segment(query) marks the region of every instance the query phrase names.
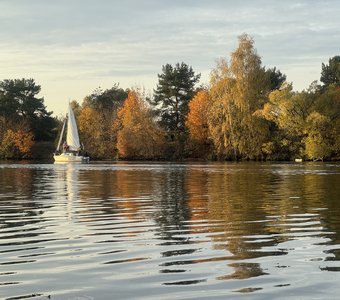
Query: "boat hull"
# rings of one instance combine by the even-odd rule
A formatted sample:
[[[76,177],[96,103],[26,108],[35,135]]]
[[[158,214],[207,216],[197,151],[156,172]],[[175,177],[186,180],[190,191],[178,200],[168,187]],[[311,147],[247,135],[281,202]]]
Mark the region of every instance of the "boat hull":
[[[76,155],[72,153],[62,153],[60,154],[54,154],[54,158],[55,162],[70,162],[85,163],[89,162],[89,157],[86,156]]]

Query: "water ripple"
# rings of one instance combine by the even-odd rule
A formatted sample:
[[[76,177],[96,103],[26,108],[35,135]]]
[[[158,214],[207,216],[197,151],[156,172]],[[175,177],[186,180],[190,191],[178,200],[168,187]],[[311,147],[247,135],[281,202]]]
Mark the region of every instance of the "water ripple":
[[[340,212],[339,195],[340,167],[336,164],[235,164],[201,163],[193,164],[133,163],[74,165],[30,164],[0,164],[0,298],[7,299],[43,298],[60,299],[112,299],[113,294],[120,299],[183,299],[232,298],[239,295],[251,294],[252,299],[274,299],[284,294],[298,295],[299,299],[311,299],[316,289],[327,299],[340,292],[338,285],[340,266],[340,224],[337,217]]]

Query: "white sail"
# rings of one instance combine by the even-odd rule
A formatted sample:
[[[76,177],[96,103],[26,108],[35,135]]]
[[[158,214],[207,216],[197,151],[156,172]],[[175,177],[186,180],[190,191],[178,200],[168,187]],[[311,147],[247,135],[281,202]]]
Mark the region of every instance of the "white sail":
[[[69,145],[69,150],[73,151],[77,151],[80,149],[80,145],[78,131],[75,119],[75,117],[70,105],[69,106],[68,111],[68,115],[67,134],[66,140],[68,147]]]

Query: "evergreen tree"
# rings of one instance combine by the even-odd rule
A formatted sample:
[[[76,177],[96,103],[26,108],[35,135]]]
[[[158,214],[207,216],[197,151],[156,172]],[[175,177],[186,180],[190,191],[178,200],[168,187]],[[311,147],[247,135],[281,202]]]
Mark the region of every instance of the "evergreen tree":
[[[160,119],[160,123],[165,130],[167,131],[168,135],[178,142],[178,147],[177,151],[181,152],[183,149],[183,141],[185,137],[185,122],[188,111],[188,104],[196,92],[195,87],[200,78],[200,74],[196,75],[191,67],[182,62],[181,64],[177,63],[174,68],[172,65],[168,64],[162,67],[162,74],[158,74],[158,84],[156,90],[154,90],[154,97],[151,103],[154,107]]]
[[[44,140],[54,140],[53,128],[57,125],[55,121],[51,116],[52,112],[48,112],[44,103],[44,99],[37,97],[41,90],[40,85],[36,85],[34,79],[26,79],[8,79],[0,82],[0,116],[5,127],[13,126],[13,124],[23,124],[33,131],[35,140],[39,141]]]
[[[266,72],[269,78],[272,92],[274,90],[275,90],[279,89],[281,86],[286,80],[286,75],[281,72],[281,71],[276,69],[276,67],[273,68],[270,68],[266,70]]]
[[[340,85],[340,56],[335,56],[329,59],[329,63],[330,64],[326,65],[322,62],[322,69],[320,81],[326,86],[328,86],[332,84],[339,85]]]

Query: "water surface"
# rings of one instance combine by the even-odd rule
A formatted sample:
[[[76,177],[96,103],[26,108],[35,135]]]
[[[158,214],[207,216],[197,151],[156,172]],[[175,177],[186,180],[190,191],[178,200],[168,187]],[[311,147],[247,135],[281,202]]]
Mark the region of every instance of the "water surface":
[[[265,299],[338,299],[340,292],[340,164],[318,163],[195,163],[181,164],[159,163],[73,164],[4,164],[0,165],[0,298],[7,299]]]

